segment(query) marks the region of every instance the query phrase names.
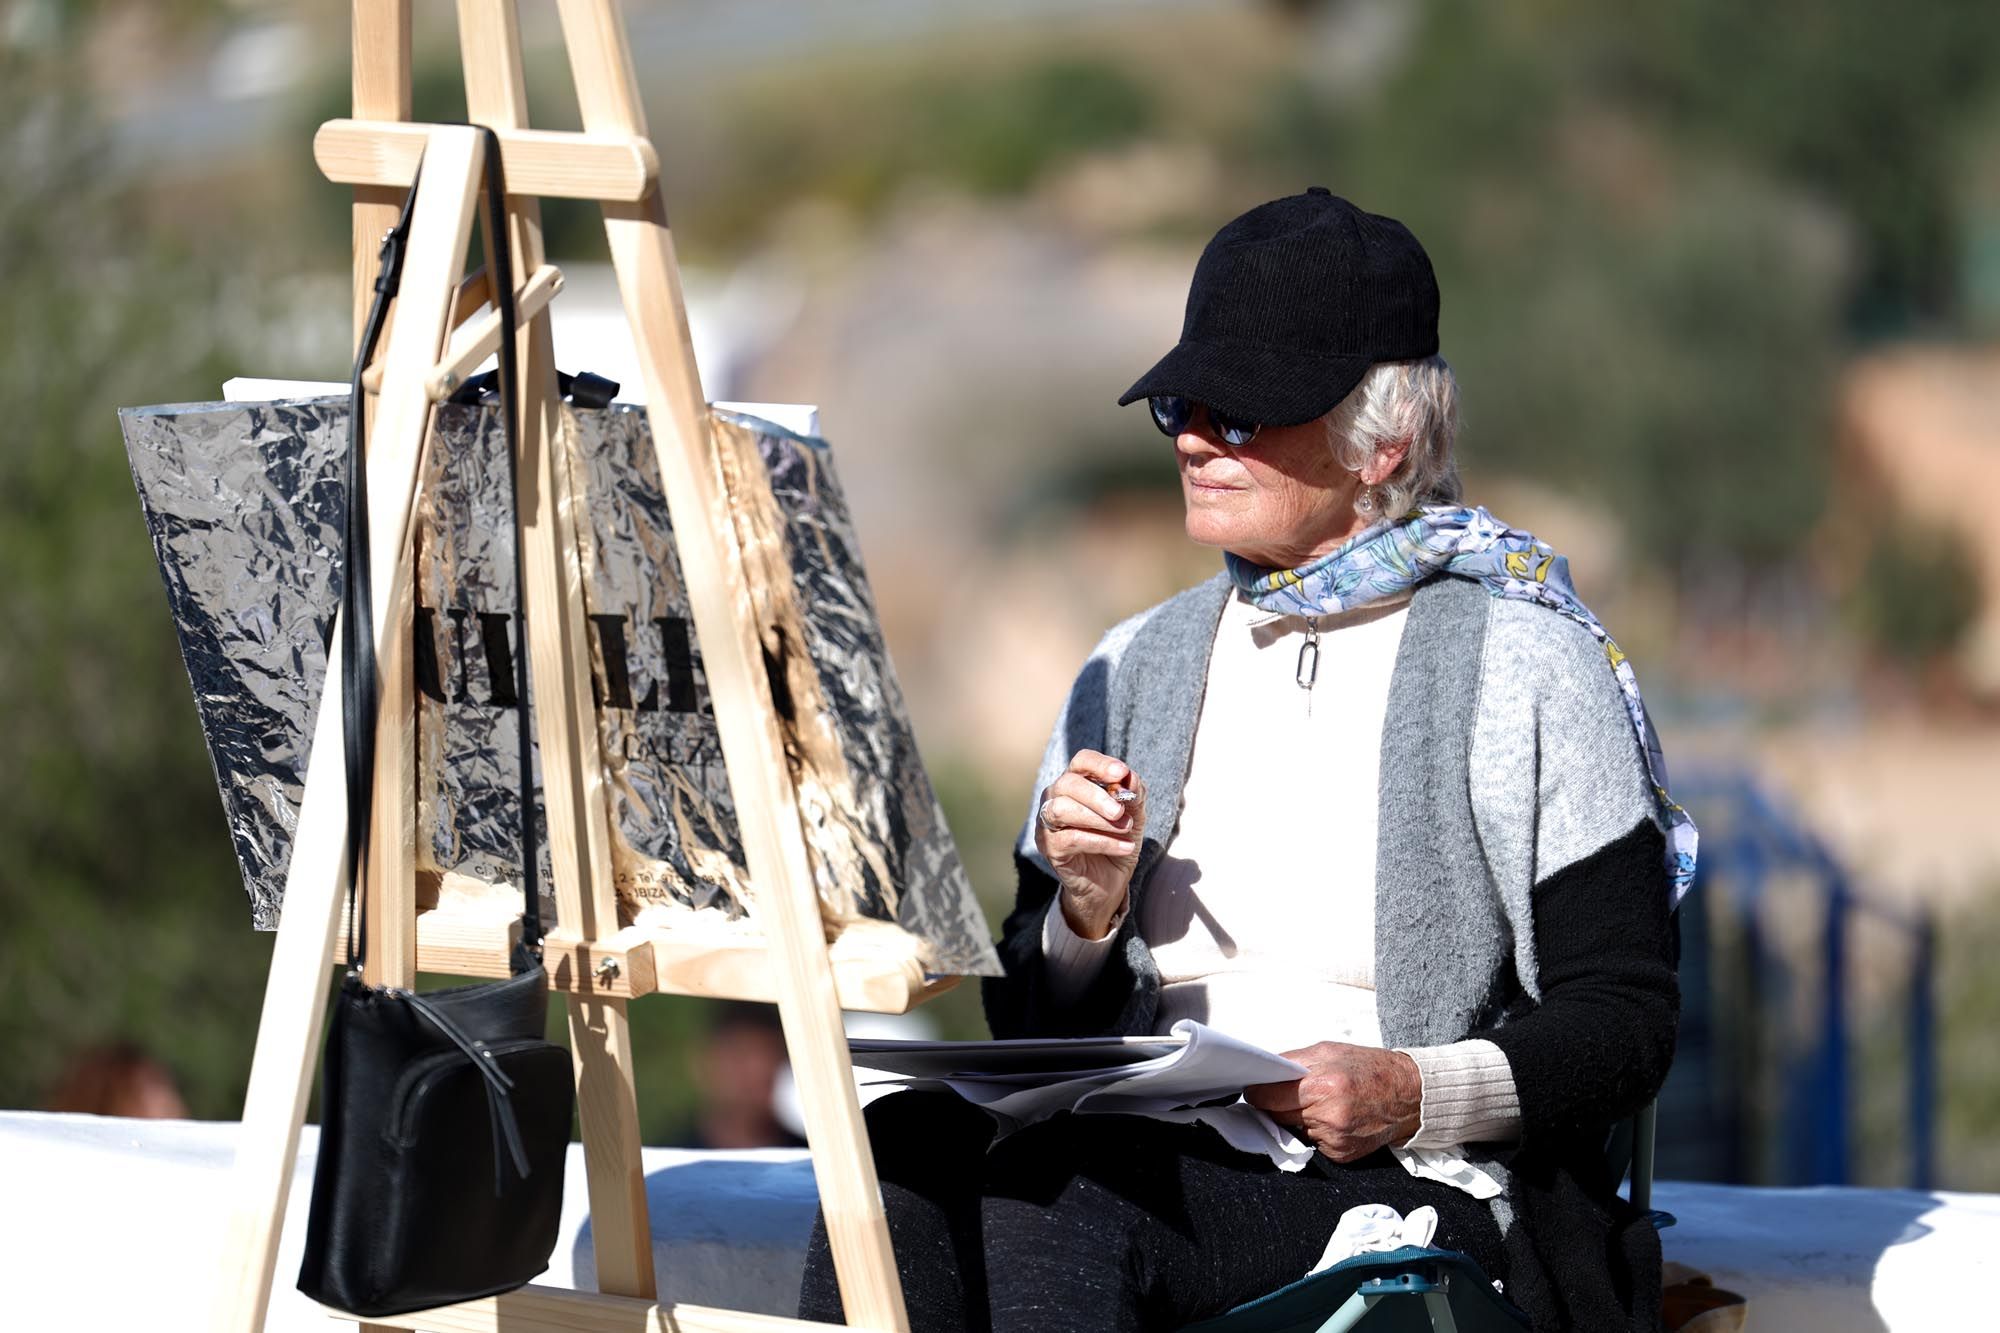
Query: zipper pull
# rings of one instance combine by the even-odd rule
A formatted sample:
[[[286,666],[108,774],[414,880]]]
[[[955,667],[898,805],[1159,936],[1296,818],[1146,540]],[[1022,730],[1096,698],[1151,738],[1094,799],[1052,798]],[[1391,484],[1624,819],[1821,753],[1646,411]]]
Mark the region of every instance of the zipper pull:
[[[1306,692],[1306,717],[1311,718],[1312,690],[1316,680],[1320,657],[1317,617],[1308,617],[1306,623],[1306,637],[1300,648],[1295,670],[1295,683]]]
[[[1314,685],[1318,669],[1320,652],[1318,638],[1317,617],[1307,619],[1306,637],[1300,648],[1295,671],[1295,682],[1302,689],[1310,691]]]

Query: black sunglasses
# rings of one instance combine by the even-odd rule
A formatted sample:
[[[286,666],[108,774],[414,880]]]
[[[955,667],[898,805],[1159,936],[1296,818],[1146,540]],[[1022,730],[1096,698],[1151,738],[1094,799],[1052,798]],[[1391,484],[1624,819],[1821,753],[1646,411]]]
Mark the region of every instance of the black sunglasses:
[[[1151,412],[1157,428],[1170,438],[1177,438],[1193,420],[1198,404],[1181,395],[1156,395],[1149,398]],[[1222,442],[1233,447],[1247,446],[1261,429],[1261,423],[1246,421],[1223,413],[1210,406],[1207,410],[1211,426]]]

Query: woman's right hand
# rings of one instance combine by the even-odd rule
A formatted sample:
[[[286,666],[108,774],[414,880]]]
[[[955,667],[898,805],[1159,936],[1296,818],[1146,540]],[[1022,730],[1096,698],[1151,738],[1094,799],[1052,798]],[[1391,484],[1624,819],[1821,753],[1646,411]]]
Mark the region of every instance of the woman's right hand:
[[[1103,938],[1124,902],[1138,859],[1145,822],[1145,788],[1137,774],[1121,761],[1087,748],[1074,754],[1066,771],[1041,793],[1036,820],[1036,846],[1055,871],[1060,888],[1062,910],[1069,927],[1085,940]],[[1123,803],[1110,790],[1123,787],[1135,793],[1138,799]]]

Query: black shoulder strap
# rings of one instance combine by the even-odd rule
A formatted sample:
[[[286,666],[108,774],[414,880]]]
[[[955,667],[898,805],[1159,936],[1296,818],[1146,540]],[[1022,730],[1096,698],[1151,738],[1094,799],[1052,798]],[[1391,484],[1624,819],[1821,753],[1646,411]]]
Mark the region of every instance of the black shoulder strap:
[[[528,663],[529,648],[525,604],[524,522],[520,510],[520,438],[521,402],[517,358],[518,315],[505,196],[503,167],[499,136],[489,127],[482,127],[485,155],[485,203],[484,248],[491,290],[502,323],[497,357],[499,394],[513,505],[515,600],[514,620],[520,640],[514,657],[520,770],[520,812],[524,902],[522,943],[539,959],[543,932],[540,916],[539,857],[532,761],[531,702]]]

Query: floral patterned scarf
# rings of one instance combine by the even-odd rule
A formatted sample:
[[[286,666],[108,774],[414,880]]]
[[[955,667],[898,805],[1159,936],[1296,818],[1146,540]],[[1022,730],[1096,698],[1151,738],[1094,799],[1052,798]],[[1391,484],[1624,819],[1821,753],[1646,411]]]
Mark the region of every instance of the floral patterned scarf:
[[[1690,815],[1668,795],[1665,762],[1628,659],[1595,616],[1576,595],[1565,558],[1530,533],[1507,526],[1483,508],[1428,505],[1363,531],[1337,550],[1296,569],[1267,569],[1229,553],[1225,560],[1233,582],[1261,610],[1312,617],[1335,614],[1404,594],[1426,579],[1440,573],[1480,582],[1493,596],[1539,603],[1585,626],[1603,646],[1642,750],[1661,814],[1676,905],[1694,881],[1699,833]]]

